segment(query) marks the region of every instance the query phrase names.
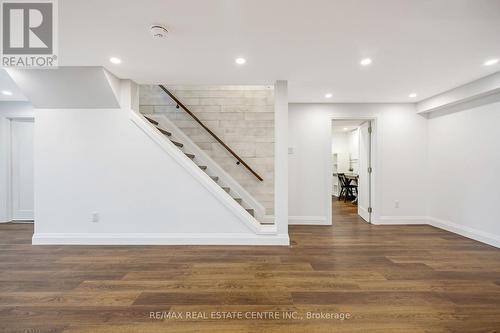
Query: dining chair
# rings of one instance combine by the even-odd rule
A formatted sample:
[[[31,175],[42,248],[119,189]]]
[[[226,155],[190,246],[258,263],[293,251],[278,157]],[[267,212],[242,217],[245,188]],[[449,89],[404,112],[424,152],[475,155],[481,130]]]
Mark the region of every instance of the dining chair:
[[[338,201],[339,199],[340,201],[343,194],[344,196],[344,202],[347,202],[348,197],[355,197],[354,192],[356,192],[356,197],[358,193],[358,185],[351,184],[351,180],[348,179],[345,175],[346,174],[338,174],[339,178],[339,181],[341,185],[341,190]]]
[[[337,174],[339,183],[341,188],[339,194],[338,200],[341,200],[342,196],[347,190],[346,186],[345,185],[346,180],[345,178],[345,174],[343,173],[339,173]]]

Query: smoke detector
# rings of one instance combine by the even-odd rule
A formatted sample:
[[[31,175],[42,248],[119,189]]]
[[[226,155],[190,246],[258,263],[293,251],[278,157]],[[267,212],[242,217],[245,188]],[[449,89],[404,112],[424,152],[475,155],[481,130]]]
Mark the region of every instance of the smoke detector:
[[[168,34],[168,30],[162,25],[157,24],[153,24],[150,28],[150,32],[153,37],[157,39],[166,38],[167,34]]]

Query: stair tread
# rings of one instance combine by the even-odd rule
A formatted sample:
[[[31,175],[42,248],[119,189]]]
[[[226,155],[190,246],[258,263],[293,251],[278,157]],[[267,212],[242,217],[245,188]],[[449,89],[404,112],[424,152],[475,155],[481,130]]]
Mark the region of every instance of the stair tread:
[[[205,170],[207,169],[207,166],[199,166],[200,169]]]
[[[171,136],[172,134],[166,130],[165,130],[160,127],[156,126],[157,129],[163,134],[167,136]]]
[[[181,148],[184,146],[182,143],[175,141],[171,139],[171,142],[175,145]]]
[[[215,181],[217,182],[219,179],[219,177],[215,176],[210,176],[210,178],[211,178]]]
[[[150,118],[146,116],[144,116],[148,121],[155,125],[157,125],[160,123],[158,122],[157,121]]]
[[[195,157],[195,155],[190,153],[185,153],[185,155],[192,159],[196,158]]]
[[[230,192],[230,188],[228,187],[222,187],[222,189],[229,193]]]

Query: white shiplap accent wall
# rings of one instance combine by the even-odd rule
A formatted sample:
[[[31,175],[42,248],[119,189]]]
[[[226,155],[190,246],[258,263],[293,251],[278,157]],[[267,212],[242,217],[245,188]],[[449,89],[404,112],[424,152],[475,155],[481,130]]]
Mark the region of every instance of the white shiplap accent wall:
[[[266,208],[266,214],[270,215],[274,214],[274,94],[273,87],[265,86],[168,86],[167,88],[234,151],[253,169],[264,178],[263,182],[259,181],[243,165],[236,165],[236,160],[182,109],[176,109],[174,102],[156,85],[142,85],[140,89],[140,111],[145,114],[159,113],[165,115],[239,183]]]

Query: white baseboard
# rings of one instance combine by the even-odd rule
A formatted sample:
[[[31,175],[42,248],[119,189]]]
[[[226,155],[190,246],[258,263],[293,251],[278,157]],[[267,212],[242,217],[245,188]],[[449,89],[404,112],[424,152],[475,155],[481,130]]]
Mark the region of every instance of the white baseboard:
[[[76,233],[38,233],[33,235],[32,245],[289,245],[289,238],[287,234],[269,235],[235,234],[98,234]],[[431,217],[416,217],[409,216],[399,217],[385,216],[377,219],[373,224],[382,225],[406,225],[427,224],[486,244],[500,248],[500,237],[493,234]],[[301,216],[291,216],[288,224],[303,225],[329,225],[325,217]]]
[[[173,233],[157,234],[140,233],[120,234],[113,234],[109,233],[101,234],[79,233],[34,233],[32,240],[32,245],[282,245],[289,246],[289,238],[288,234],[261,235],[249,234],[233,234],[229,233],[207,234]]]
[[[472,228],[460,225],[452,222],[439,219],[431,217],[428,217],[428,224],[441,229],[481,242],[495,247],[500,248],[500,236]]]
[[[331,221],[328,221],[327,217],[323,216],[289,216],[288,224],[291,225],[332,225]]]
[[[478,241],[495,247],[500,248],[500,236],[496,235],[476,229],[460,225],[452,222],[439,219],[433,217],[419,216],[382,216],[374,219],[373,224],[378,225],[429,225]]]
[[[428,217],[422,216],[382,216],[373,219],[372,223],[376,225],[416,225],[429,224]]]

